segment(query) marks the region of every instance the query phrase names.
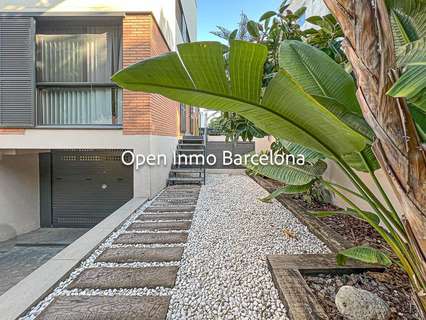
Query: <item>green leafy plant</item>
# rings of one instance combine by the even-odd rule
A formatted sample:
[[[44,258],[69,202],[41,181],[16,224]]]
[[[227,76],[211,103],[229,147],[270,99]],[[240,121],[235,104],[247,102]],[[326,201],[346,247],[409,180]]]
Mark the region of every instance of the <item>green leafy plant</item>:
[[[400,219],[374,173],[376,160],[370,150],[374,136],[362,116],[355,94],[355,85],[351,76],[322,51],[299,41],[285,41],[280,49],[280,68],[265,90],[262,90],[264,65],[268,56],[268,50],[266,46],[240,41],[231,41],[228,63],[225,63],[223,45],[215,42],[204,42],[178,45],[178,52],[173,52],[135,64],[116,74],[113,79],[117,84],[126,89],[160,94],[189,105],[196,105],[226,112],[235,112],[252,122],[259,128],[272,135],[298,144],[315,151],[337,164],[354,184],[355,191],[351,190],[322,178],[324,167],[319,160],[315,165],[296,166],[289,165],[264,167],[264,174],[290,185],[303,186],[319,178],[332,191],[346,202],[350,208],[371,225],[387,242],[412,280],[417,292],[426,289],[426,279],[422,277],[417,256],[408,242],[407,234]],[[369,173],[381,191],[385,202],[380,201],[366,185],[354,169],[355,166]],[[345,191],[370,203],[375,218],[367,214],[346,196]],[[362,251],[364,260],[377,262],[375,251],[367,248]],[[356,253],[349,258],[357,258]]]
[[[325,187],[320,178],[327,168],[327,164],[324,161],[324,156],[317,152],[300,145],[280,139],[276,139],[271,148],[273,155],[278,154],[285,156],[293,156],[288,159],[289,164],[285,163],[281,165],[263,165],[260,163],[249,161],[245,164],[250,173],[254,175],[260,175],[285,183],[283,187],[279,188],[260,201],[268,202],[282,194],[291,194],[301,196],[308,204],[319,203],[330,203],[332,200],[332,195]],[[278,171],[284,174],[294,172],[291,170],[299,170],[315,177],[305,184],[299,184],[297,180],[296,184],[291,184],[292,179],[297,179],[297,176],[286,176],[284,178],[277,176]],[[299,165],[293,160],[297,157],[303,157],[306,165]],[[286,171],[286,165],[290,169]]]
[[[391,21],[395,42],[395,48],[398,66],[402,71],[402,75],[388,92],[391,97],[407,98],[409,106],[419,134],[424,143],[426,140],[426,16],[425,12],[426,8],[426,1],[413,0],[403,1],[387,0],[390,9]]]
[[[236,113],[224,112],[219,117],[215,118],[213,124],[216,130],[224,135],[227,142],[237,142],[240,137],[244,141],[251,141],[255,138],[263,138],[266,134],[265,132],[259,129],[251,122],[237,114]]]

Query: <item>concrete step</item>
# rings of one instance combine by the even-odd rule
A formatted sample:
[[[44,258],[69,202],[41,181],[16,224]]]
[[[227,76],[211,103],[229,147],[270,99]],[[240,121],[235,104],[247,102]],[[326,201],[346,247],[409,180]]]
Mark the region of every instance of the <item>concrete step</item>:
[[[183,136],[182,140],[192,140],[190,141],[199,140],[204,140],[204,137],[202,136],[194,136],[187,135]]]
[[[207,146],[203,143],[198,143],[200,144],[194,143],[188,143],[182,142],[178,144],[178,148],[183,148],[181,149],[188,148],[203,148],[203,149]]]
[[[114,242],[114,244],[169,244],[186,243],[188,235],[187,233],[180,232],[178,233],[128,233],[120,235]]]
[[[56,298],[37,318],[37,320],[55,320],[64,319],[75,320],[79,319],[90,320],[120,320],[124,319],[129,320],[138,320],[142,319],[159,320],[163,320],[166,318],[170,301],[170,297],[158,296],[116,296],[112,297],[104,296],[62,296]]]
[[[70,289],[117,289],[122,288],[126,289],[137,288],[150,288],[163,287],[172,288],[175,284],[178,268],[175,266],[168,266],[166,267],[152,267],[136,268],[124,267],[108,268],[104,267],[98,268],[89,268],[84,270],[68,287]]]
[[[202,168],[172,168],[170,172],[173,173],[203,173],[204,171],[204,169]]]
[[[177,149],[177,153],[182,154],[190,153],[193,154],[199,154],[204,152],[204,149],[202,149],[191,147],[193,148],[187,148],[183,149],[179,148]]]
[[[171,247],[149,248],[130,247],[128,248],[109,248],[104,251],[96,260],[96,262],[121,263],[146,262],[165,262],[178,261],[181,259],[183,252],[184,247]]]
[[[187,183],[200,183],[204,181],[204,178],[202,177],[169,177],[168,180],[170,182]]]

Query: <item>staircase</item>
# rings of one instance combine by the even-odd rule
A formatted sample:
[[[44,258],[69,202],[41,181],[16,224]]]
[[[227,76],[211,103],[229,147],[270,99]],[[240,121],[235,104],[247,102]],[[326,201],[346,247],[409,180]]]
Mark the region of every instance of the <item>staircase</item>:
[[[189,184],[199,184],[197,185],[205,184],[206,171],[205,166],[201,162],[197,165],[194,160],[192,164],[186,163],[182,158],[182,161],[178,162],[179,155],[186,155],[189,162],[190,156],[202,155],[206,156],[206,139],[202,136],[184,136],[179,142],[177,146],[175,163],[171,169],[168,180],[168,185]]]

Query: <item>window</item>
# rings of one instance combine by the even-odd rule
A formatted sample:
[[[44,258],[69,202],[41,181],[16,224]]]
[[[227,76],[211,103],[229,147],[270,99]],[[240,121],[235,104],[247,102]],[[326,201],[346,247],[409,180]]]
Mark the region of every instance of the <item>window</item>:
[[[182,1],[178,0],[176,2],[176,15],[177,23],[179,27],[182,37],[183,41],[186,42],[190,42],[190,38],[189,34],[186,20],[182,6],[181,2]]]
[[[65,126],[118,125],[122,125],[122,91],[110,81],[111,76],[121,68],[121,21],[114,18],[100,19],[93,19],[89,20],[81,19],[55,20],[40,20],[37,25],[36,46],[37,102],[37,121],[40,126]]]

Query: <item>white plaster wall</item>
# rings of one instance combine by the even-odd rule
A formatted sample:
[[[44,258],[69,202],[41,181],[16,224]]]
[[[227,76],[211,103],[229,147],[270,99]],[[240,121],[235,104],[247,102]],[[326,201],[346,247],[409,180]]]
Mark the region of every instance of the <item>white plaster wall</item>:
[[[332,181],[355,191],[356,190],[349,179],[345,174],[335,163],[331,161],[327,161],[328,168],[324,175],[325,179]],[[377,177],[389,198],[397,211],[403,213],[402,209],[398,201],[394,191],[386,176],[384,171],[380,169],[376,173]],[[358,172],[359,175],[362,180],[374,193],[378,199],[384,201],[380,193],[373,180],[368,173]],[[347,192],[343,192],[346,196],[358,206],[362,209],[370,211],[372,210],[368,203],[357,197]],[[338,206],[342,208],[348,208],[347,204],[342,200],[337,197],[334,199],[334,203]]]
[[[271,145],[275,140],[276,139],[272,136],[266,136],[262,138],[256,138],[254,139],[255,145],[255,149],[256,153],[260,153],[262,151],[266,151],[270,150]]]
[[[10,239],[18,235],[38,229],[40,225],[39,185],[39,167],[38,154],[26,154],[17,156],[3,156],[0,160],[0,242]]]
[[[150,192],[151,196],[154,196],[166,186],[167,180],[171,166],[173,162],[173,156],[176,149],[177,144],[178,140],[176,137],[156,136],[150,136],[150,147],[151,153],[156,155],[161,154],[165,154],[167,157],[167,161],[166,166],[155,166],[150,168],[150,177],[151,181],[150,188]]]
[[[177,27],[175,5],[175,0],[0,0],[0,12],[44,14],[57,15],[73,13],[81,14],[84,13],[100,13],[104,14],[113,13],[129,13],[152,12],[160,27],[170,47],[174,50],[177,42],[178,44],[181,40]],[[190,34],[192,39],[196,39],[197,21],[197,13],[196,0],[182,0],[182,5],[185,13]]]
[[[0,149],[14,149],[18,150],[33,149],[42,149],[46,150],[53,149],[132,149],[137,154],[147,155],[151,153],[162,153],[169,154],[170,158],[177,144],[177,137],[172,137],[141,135],[123,135],[121,130],[67,130],[45,129],[33,129],[26,130],[24,135],[2,135],[0,141]],[[134,197],[146,197],[150,198],[165,186],[166,178],[170,168],[160,168],[145,166],[134,172]]]

